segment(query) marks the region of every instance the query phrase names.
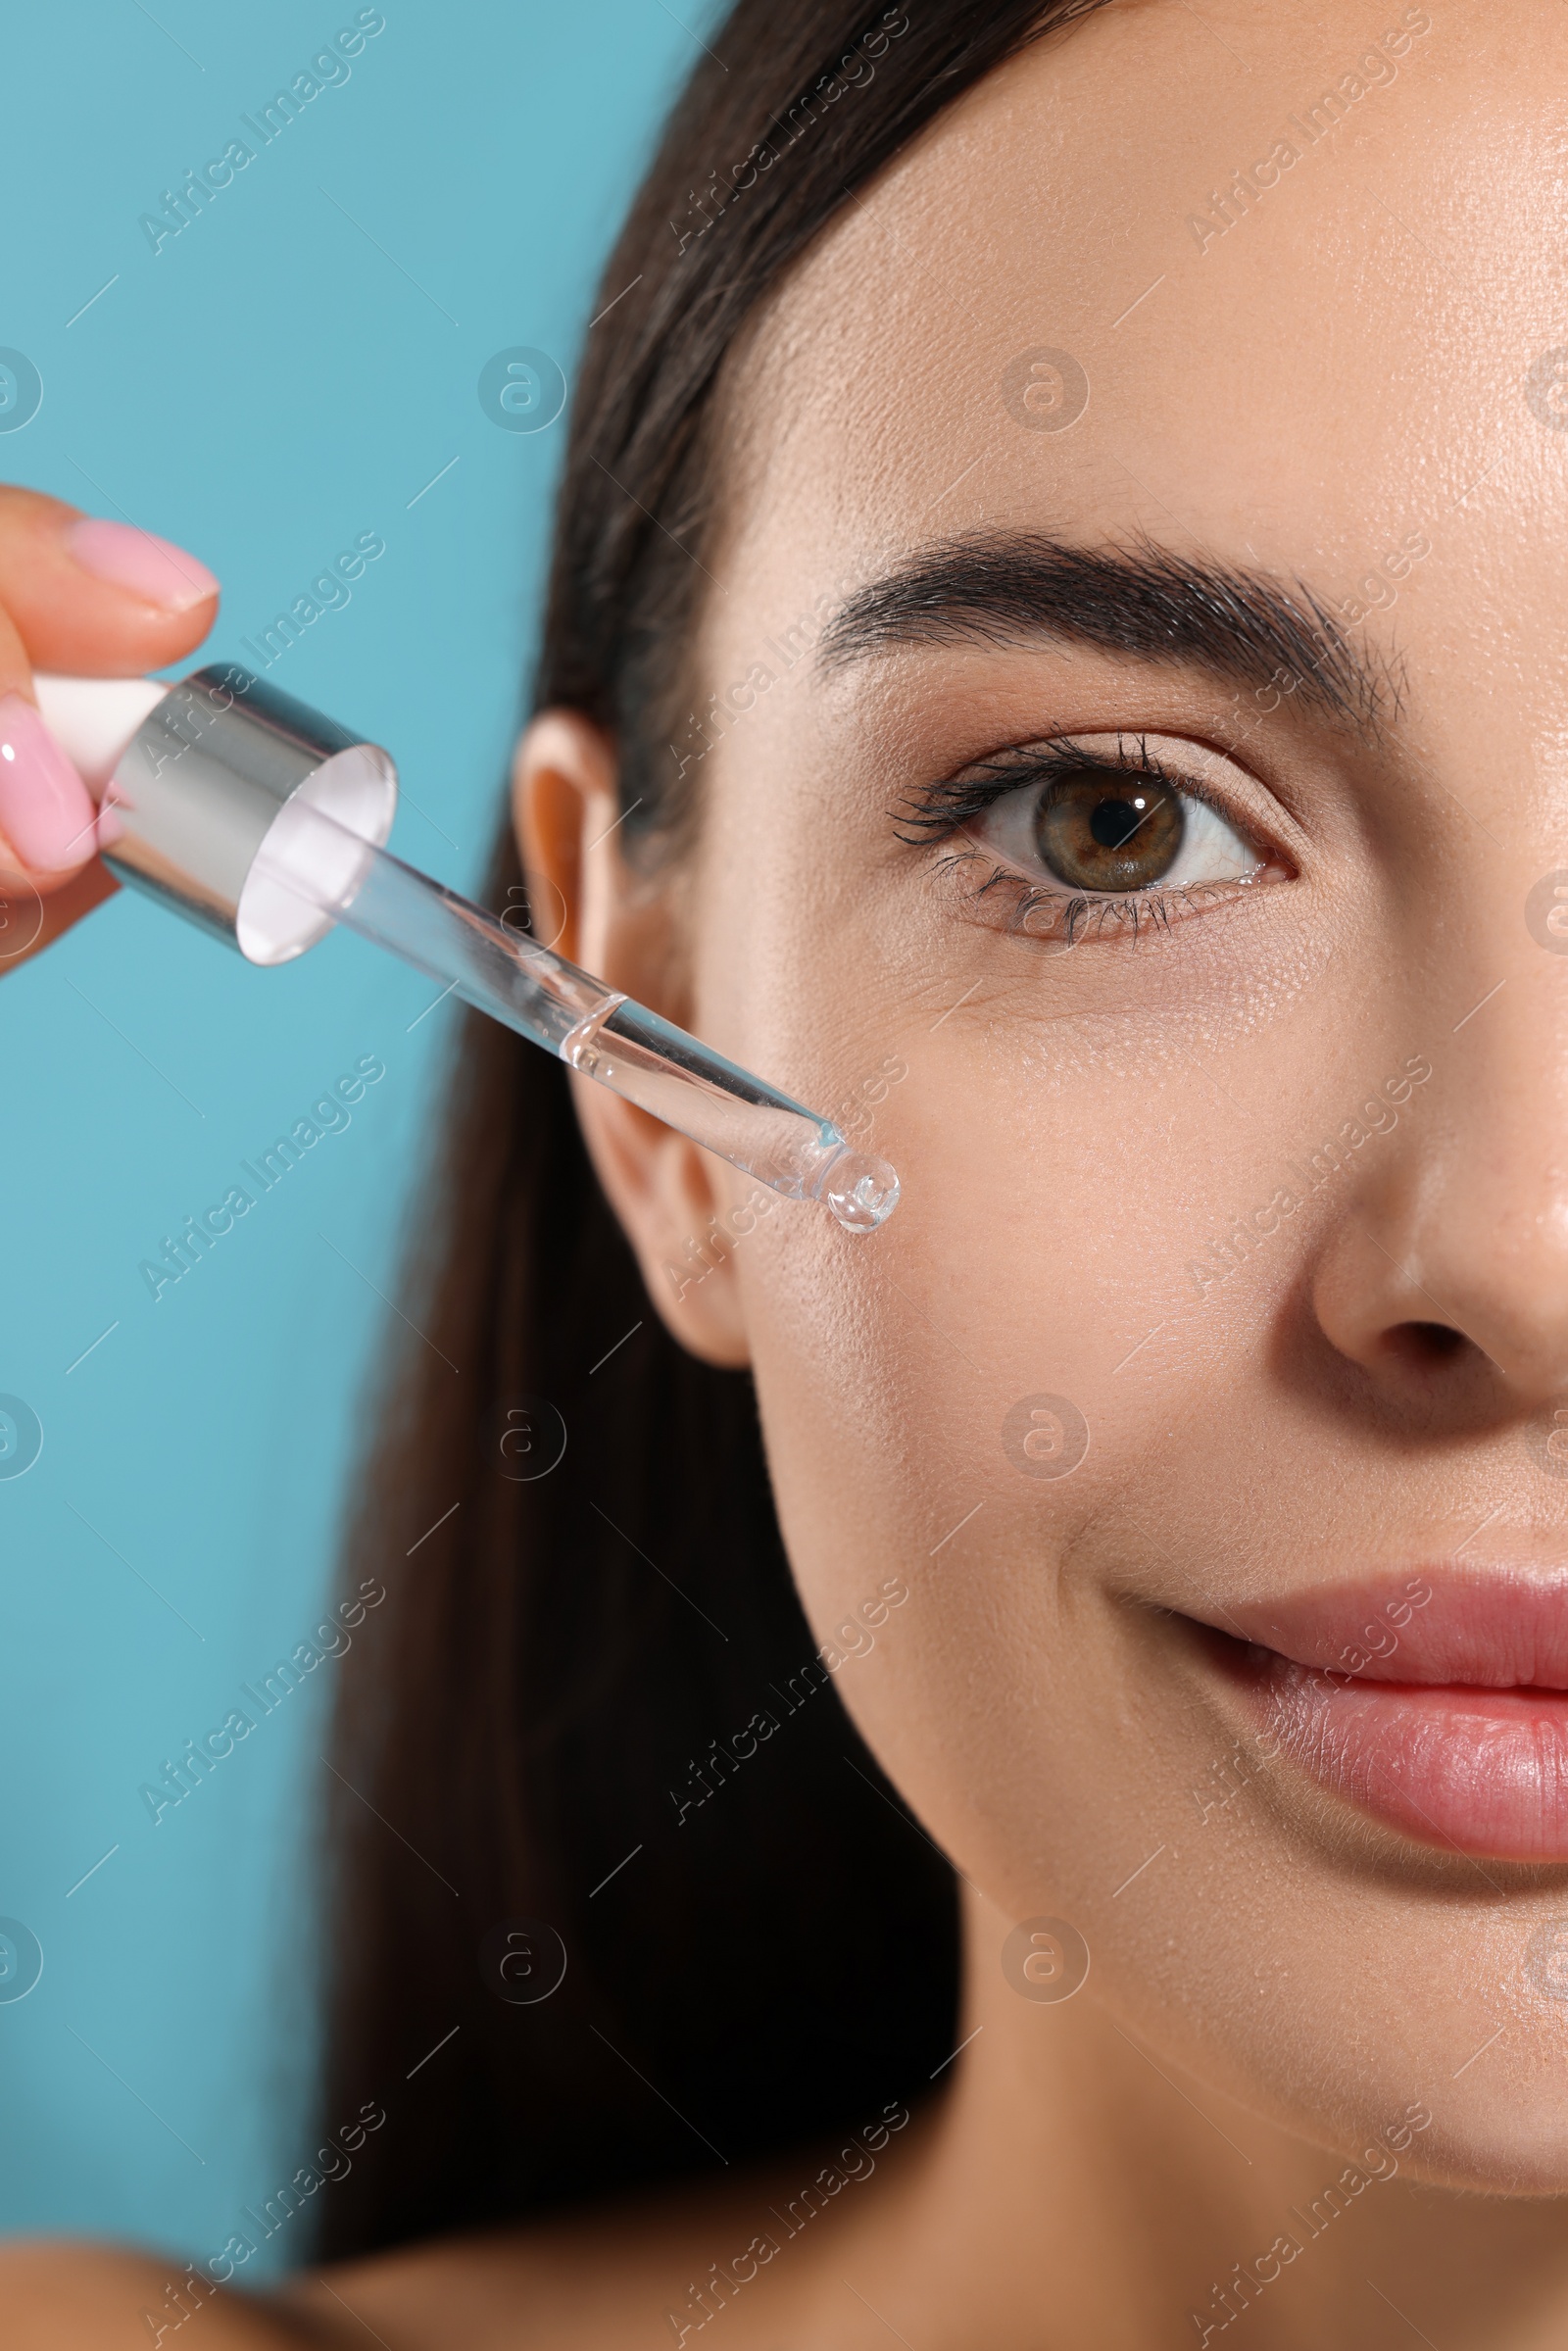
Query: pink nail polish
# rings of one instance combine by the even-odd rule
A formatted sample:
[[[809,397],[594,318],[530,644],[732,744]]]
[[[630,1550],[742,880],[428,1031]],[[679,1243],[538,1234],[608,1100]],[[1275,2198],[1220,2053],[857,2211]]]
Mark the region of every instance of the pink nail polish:
[[[28,868],[39,873],[55,872],[84,862],[95,851],[96,811],[80,776],[45,727],[35,708],[14,691],[0,699],[0,832]]]
[[[171,612],[180,612],[219,592],[220,584],[216,577],[190,554],[167,541],[131,525],[96,517],[84,517],[72,524],[66,540],[74,560],[86,570]]]

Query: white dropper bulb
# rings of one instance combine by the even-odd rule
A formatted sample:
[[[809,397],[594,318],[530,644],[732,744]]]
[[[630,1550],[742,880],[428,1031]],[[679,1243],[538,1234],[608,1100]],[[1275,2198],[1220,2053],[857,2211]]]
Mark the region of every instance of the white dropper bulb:
[[[96,801],[100,799],[117,764],[142,723],[168,693],[168,685],[154,678],[88,678],[40,673],[33,679],[38,708],[46,727],[82,777]]]

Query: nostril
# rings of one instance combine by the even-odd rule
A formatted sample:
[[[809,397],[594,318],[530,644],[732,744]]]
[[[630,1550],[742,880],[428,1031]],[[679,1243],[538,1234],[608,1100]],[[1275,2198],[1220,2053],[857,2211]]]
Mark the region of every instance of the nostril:
[[[1470,1344],[1463,1333],[1446,1324],[1427,1321],[1409,1321],[1396,1326],[1384,1335],[1384,1349],[1390,1356],[1414,1367],[1426,1368],[1446,1361]]]

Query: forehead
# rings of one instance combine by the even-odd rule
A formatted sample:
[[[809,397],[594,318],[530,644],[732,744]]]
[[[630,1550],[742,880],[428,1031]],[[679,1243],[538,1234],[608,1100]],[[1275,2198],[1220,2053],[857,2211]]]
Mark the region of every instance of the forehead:
[[[1486,596],[1537,610],[1562,610],[1568,391],[1561,205],[1568,190],[1568,21],[1506,1],[1484,12],[1398,5],[1262,6],[1261,0],[1121,0],[1022,55],[953,108],[834,223],[763,319],[734,386],[737,459],[726,579],[741,586],[712,616],[721,640],[748,624],[758,594],[795,608],[935,536],[1020,523],[1090,541],[1141,533],[1307,579],[1336,600],[1415,533],[1432,543],[1419,586],[1440,627]]]

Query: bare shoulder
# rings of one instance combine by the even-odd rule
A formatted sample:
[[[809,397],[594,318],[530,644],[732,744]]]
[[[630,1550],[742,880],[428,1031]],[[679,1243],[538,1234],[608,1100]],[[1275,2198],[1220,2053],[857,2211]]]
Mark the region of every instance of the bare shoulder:
[[[542,2220],[527,2227],[441,2240],[302,2276],[282,2293],[285,2307],[309,2319],[351,2319],[381,2337],[390,2351],[427,2351],[452,2342],[479,2351],[620,2351],[627,2343],[661,2340],[695,2351],[709,2321],[723,2311],[725,2351],[776,2344],[788,2332],[808,2340],[826,2280],[839,2294],[846,2258],[869,2258],[897,2244],[897,2213],[925,2133],[896,2105],[873,2125],[779,2161]]]
[[[114,2247],[66,2240],[0,2246],[0,2339],[9,2351],[137,2351],[161,2344],[172,2351],[184,2321],[202,2313],[202,2351],[299,2351],[327,2341],[309,2315],[246,2294],[227,2291],[192,2276],[180,2264]]]

